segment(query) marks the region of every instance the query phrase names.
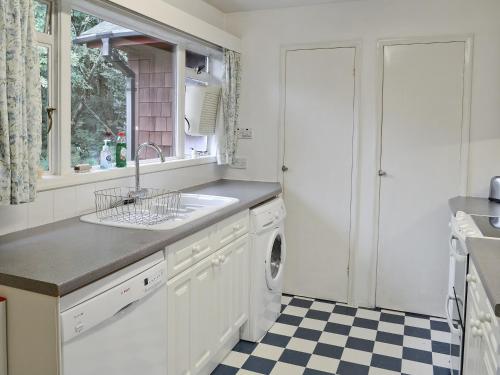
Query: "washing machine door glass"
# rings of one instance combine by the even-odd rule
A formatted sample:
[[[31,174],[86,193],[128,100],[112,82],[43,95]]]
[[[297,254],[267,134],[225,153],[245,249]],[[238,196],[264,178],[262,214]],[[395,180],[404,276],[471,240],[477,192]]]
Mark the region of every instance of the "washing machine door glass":
[[[272,239],[267,253],[266,260],[266,279],[267,285],[270,290],[274,290],[278,289],[281,282],[283,271],[283,266],[285,254],[285,250],[283,237],[281,232],[277,230],[270,239]]]

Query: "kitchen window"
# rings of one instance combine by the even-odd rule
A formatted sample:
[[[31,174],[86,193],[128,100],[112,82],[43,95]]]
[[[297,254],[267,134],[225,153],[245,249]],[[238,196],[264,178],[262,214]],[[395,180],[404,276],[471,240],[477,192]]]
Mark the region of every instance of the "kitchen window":
[[[51,34],[52,10],[52,2],[48,1],[39,0],[35,0],[34,7],[35,5],[35,29],[37,33]]]
[[[168,161],[159,166],[157,155],[147,148],[141,152],[140,159],[150,162],[144,171],[157,171],[195,164],[215,162],[213,133],[195,134],[186,132],[184,118],[186,99],[185,88],[195,81],[188,78],[194,75],[203,85],[220,86],[222,59],[222,52],[219,48],[106,3],[97,4],[83,0],[35,0],[35,19],[40,58],[41,84],[43,104],[43,142],[40,169],[44,176],[40,186],[44,189],[80,183],[75,181],[95,181],[132,175],[136,147],[143,142],[153,142],[159,145]],[[116,139],[119,132],[126,133],[127,168],[112,168],[105,171],[100,170],[100,154],[105,139],[109,139],[113,160],[115,156]],[[91,164],[91,172],[76,177],[72,167],[78,164]]]
[[[212,115],[216,113],[216,107],[220,105],[221,88],[220,79],[222,72],[222,66],[221,61],[189,50],[186,50],[186,56],[185,105],[185,124],[184,128],[185,146],[184,151],[186,155],[203,155],[210,154],[213,148],[215,127],[215,122],[211,121],[202,122],[200,117],[202,117],[206,120]],[[199,116],[200,114],[200,103],[204,103],[202,105],[204,116]],[[204,97],[200,96],[203,90],[205,90]]]
[[[34,4],[35,20],[35,26],[38,49],[40,69],[40,83],[42,103],[42,146],[40,162],[40,171],[51,171],[51,155],[50,157],[51,145],[50,132],[53,125],[53,110],[52,105],[55,85],[54,82],[54,36],[52,32],[53,26],[53,3],[49,1],[36,0]]]
[[[104,139],[110,138],[112,147],[119,132],[125,132],[127,141],[127,160],[134,160],[136,146],[145,142],[155,142],[162,150],[165,157],[174,156],[175,84],[174,59],[175,55],[175,45],[77,10],[73,10],[71,16],[72,45],[71,56],[71,82],[72,86],[71,99],[71,142],[72,164],[88,163],[93,166],[99,164],[99,157]],[[146,148],[139,158],[144,159],[157,158],[156,152]]]

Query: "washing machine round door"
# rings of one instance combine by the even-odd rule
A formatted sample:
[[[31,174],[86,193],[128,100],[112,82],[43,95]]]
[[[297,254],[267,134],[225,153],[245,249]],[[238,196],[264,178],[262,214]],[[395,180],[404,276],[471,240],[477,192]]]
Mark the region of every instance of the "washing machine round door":
[[[266,270],[266,281],[269,290],[276,291],[281,291],[282,287],[283,271],[286,253],[286,247],[283,232],[277,228],[271,237],[271,238],[266,255],[266,260],[265,264]]]

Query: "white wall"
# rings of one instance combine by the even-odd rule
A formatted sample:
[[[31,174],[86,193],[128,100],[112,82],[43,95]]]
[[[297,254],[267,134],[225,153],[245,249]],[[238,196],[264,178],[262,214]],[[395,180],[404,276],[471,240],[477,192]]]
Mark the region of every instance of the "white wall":
[[[248,170],[228,170],[224,177],[275,181],[279,179],[277,166],[278,152],[280,46],[290,44],[353,40],[362,40],[362,68],[358,75],[361,79],[360,178],[358,255],[355,264],[354,302],[364,305],[371,305],[374,301],[374,268],[375,254],[373,221],[374,217],[376,158],[376,44],[378,39],[453,34],[474,33],[472,117],[469,182],[469,195],[486,196],[490,177],[500,173],[500,2],[495,0],[368,0],[298,8],[229,14],[226,19],[226,30],[241,37],[243,45],[243,65],[241,126],[254,128],[254,140],[241,140],[239,155],[248,158]],[[315,155],[304,155],[313,163]]]
[[[172,5],[181,10],[207,22],[219,28],[224,29],[225,23],[225,14],[216,8],[209,4],[201,0],[162,0]]]
[[[134,186],[134,176],[95,183],[85,184],[40,192],[33,203],[14,206],[0,206],[0,235],[46,224],[91,212],[94,208],[94,190],[121,186],[126,187]],[[171,189],[180,189],[221,179],[222,168],[214,164],[200,165],[141,175],[141,186],[147,187]]]

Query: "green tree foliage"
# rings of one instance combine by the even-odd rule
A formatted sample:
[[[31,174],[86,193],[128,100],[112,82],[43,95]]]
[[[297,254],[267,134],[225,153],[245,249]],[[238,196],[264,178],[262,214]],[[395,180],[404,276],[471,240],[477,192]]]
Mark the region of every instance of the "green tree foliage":
[[[48,73],[48,61],[49,57],[47,48],[39,45],[38,49],[39,55],[41,88],[42,110],[42,147],[40,161],[40,168],[44,170],[49,170],[48,155],[48,136],[47,132],[48,124],[47,113],[45,109],[49,106],[48,97]]]
[[[90,48],[84,44],[73,43],[71,53],[71,79],[72,83],[71,102],[71,127],[72,131],[71,150],[72,165],[80,163],[87,163],[94,165],[99,163],[99,155],[106,132],[110,133],[114,136],[126,127],[126,79],[122,73],[113,67],[113,64],[102,58],[99,48]],[[48,151],[47,118],[46,109],[49,104],[49,50],[40,44],[39,50],[42,102],[43,106],[42,137],[42,152],[40,165],[42,169],[48,170]],[[73,39],[101,22],[99,18],[77,11],[73,11],[71,17],[71,35]],[[35,27],[37,32],[45,33],[49,32],[49,14],[50,10],[47,3],[35,1]],[[126,61],[126,54],[121,51],[115,51],[120,58]]]
[[[39,54],[40,72],[41,95],[42,101],[42,148],[40,162],[40,168],[47,171],[49,167],[48,162],[48,156],[47,117],[46,109],[49,104],[48,101],[48,93],[49,65],[48,67],[49,59],[49,52],[47,47],[39,46],[38,49]],[[35,29],[37,32],[46,33],[49,27],[48,23],[49,9],[48,4],[36,1],[35,4]]]
[[[73,43],[71,54],[71,71],[72,87],[71,108],[72,116],[71,120],[72,134],[71,148],[72,152],[72,164],[87,163],[94,165],[99,163],[99,155],[106,132],[110,132],[115,136],[120,130],[125,130],[126,122],[126,97],[127,91],[126,78],[121,72],[114,68],[113,64],[103,59],[99,48],[90,48],[84,44]],[[77,11],[73,11],[71,19],[73,39],[101,22],[99,18]],[[126,61],[126,55],[122,52],[116,51],[120,57]]]
[[[35,1],[34,7],[35,17],[35,30],[38,32],[44,33],[48,32],[49,7],[47,3],[42,2],[38,1]]]

